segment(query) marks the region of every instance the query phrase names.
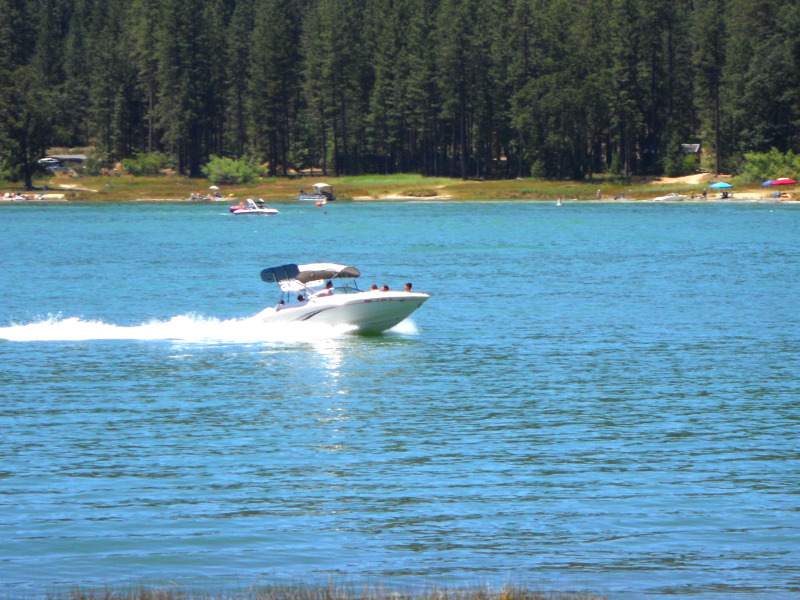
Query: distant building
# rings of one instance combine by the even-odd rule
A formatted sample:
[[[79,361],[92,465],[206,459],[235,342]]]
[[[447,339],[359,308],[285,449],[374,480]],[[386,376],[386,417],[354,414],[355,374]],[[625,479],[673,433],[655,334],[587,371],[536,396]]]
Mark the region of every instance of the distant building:
[[[700,148],[700,144],[687,144],[685,143],[680,145],[686,154],[695,154],[699,152]]]
[[[63,155],[57,155],[48,155],[45,157],[38,160],[40,166],[52,172],[59,171],[64,171],[70,168],[74,168],[82,166],[86,159],[86,155],[79,154]]]
[[[50,159],[55,159],[63,165],[68,166],[71,164],[74,166],[80,165],[84,163],[87,157],[87,156],[83,154],[55,155],[47,155],[43,160]]]

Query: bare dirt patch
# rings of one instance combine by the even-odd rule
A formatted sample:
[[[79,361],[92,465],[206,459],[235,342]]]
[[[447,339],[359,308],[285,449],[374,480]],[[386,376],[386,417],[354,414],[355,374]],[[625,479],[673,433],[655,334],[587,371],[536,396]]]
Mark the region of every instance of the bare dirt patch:
[[[58,188],[71,191],[78,191],[93,192],[95,193],[99,191],[95,189],[86,188],[71,184],[59,184]]]
[[[655,179],[651,182],[651,185],[669,185],[673,186],[680,185],[701,185],[709,183],[709,180],[713,179],[715,181],[730,179],[731,175],[722,175],[716,176],[710,173],[700,173],[681,177],[670,178],[666,177],[662,177]]]

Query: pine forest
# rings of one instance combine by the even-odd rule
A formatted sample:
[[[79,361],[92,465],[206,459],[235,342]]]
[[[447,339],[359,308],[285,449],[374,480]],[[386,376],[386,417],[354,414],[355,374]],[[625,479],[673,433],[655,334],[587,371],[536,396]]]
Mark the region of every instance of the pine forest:
[[[734,172],[747,152],[800,152],[800,0],[0,0],[0,178],[29,181],[37,160],[51,147],[91,147],[94,161],[107,166],[133,156],[158,155],[178,173],[195,178],[213,156],[252,161],[276,177],[313,166],[333,175],[410,173],[465,178],[533,177],[582,180],[600,174],[679,174],[696,166],[685,145],[698,143],[716,171]]]

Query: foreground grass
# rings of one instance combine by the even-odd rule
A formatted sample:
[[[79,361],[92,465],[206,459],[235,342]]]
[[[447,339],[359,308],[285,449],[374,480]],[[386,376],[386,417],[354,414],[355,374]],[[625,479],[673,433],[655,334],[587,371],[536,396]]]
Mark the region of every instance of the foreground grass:
[[[298,178],[265,178],[253,184],[221,186],[221,193],[225,196],[232,194],[234,198],[260,197],[269,202],[293,201],[300,189],[309,190],[312,184],[318,181],[324,181],[333,185],[338,198],[344,200],[365,200],[398,198],[470,200],[588,200],[595,199],[598,189],[606,200],[624,194],[630,200],[643,200],[671,192],[687,194],[700,193],[703,186],[691,185],[654,185],[652,178],[621,182],[610,178],[600,178],[584,182],[544,181],[531,178],[493,181],[477,181],[403,174],[402,175]],[[192,193],[207,193],[211,184],[208,180],[172,176],[150,177],[117,176],[79,177],[60,176],[35,180],[36,188],[47,188],[47,193],[63,193],[67,200],[97,201],[170,200],[187,200]],[[18,184],[0,185],[0,192],[17,191],[21,188]],[[748,191],[737,187],[737,193]]]
[[[599,596],[583,593],[561,592],[557,593],[537,591],[515,587],[505,587],[497,591],[481,588],[453,589],[437,588],[411,593],[392,591],[378,588],[327,586],[266,586],[249,589],[241,593],[199,593],[155,588],[141,587],[129,590],[104,590],[99,592],[75,589],[64,595],[49,595],[46,600],[604,600]]]

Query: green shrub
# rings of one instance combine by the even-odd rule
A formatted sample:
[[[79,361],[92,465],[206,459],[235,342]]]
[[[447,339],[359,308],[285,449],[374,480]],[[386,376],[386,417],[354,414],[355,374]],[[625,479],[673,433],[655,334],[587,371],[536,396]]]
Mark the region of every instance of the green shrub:
[[[258,174],[257,170],[253,165],[246,161],[238,161],[228,158],[212,156],[210,161],[202,170],[208,179],[215,184],[237,184],[250,183],[254,181],[258,178]]]
[[[744,183],[759,183],[765,180],[781,177],[793,177],[800,172],[800,155],[796,155],[790,151],[785,154],[773,147],[768,153],[748,153],[744,155],[744,159],[739,179]]]
[[[625,175],[624,165],[619,153],[615,153],[613,157],[610,165],[608,169],[609,173],[615,176],[621,176]]]
[[[90,153],[87,157],[83,165],[83,174],[90,176],[97,176],[102,174],[105,169],[109,167],[110,162],[106,154],[100,154]]]
[[[545,163],[541,158],[537,158],[532,164],[530,170],[531,177],[539,179],[543,179],[547,177],[547,171]]]
[[[22,178],[21,168],[11,159],[0,155],[0,181],[9,181],[7,182],[20,181]]]
[[[693,154],[688,154],[681,150],[680,153],[675,153],[667,157],[665,163],[664,174],[668,177],[678,177],[692,174],[697,170],[699,161],[697,156]]]
[[[137,153],[134,158],[127,158],[122,160],[122,165],[126,172],[135,176],[149,176],[158,175],[164,166],[165,160],[163,156],[158,154]]]

